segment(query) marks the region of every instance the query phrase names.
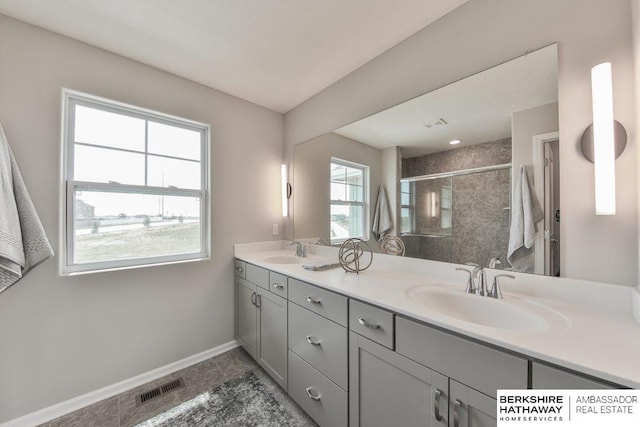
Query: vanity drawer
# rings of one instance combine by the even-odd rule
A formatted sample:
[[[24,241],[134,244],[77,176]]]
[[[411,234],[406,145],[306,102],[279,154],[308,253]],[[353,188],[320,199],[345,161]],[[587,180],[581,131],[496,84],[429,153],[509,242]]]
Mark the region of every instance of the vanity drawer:
[[[269,270],[247,263],[245,268],[246,274],[246,280],[247,280],[265,289],[269,290]]]
[[[269,277],[270,291],[284,298],[287,298],[287,288],[288,286],[287,281],[287,277],[281,274],[273,272],[269,272]]]
[[[610,389],[614,388],[613,386],[602,382],[550,366],[536,362],[532,362],[532,389]]]
[[[431,327],[396,316],[396,351],[401,354],[432,369],[461,382],[472,388],[495,398],[498,389],[526,389],[528,381],[528,360],[457,336],[452,335]]]
[[[238,260],[236,259],[234,263],[234,268],[235,276],[238,277],[245,279],[246,277],[246,273],[245,275],[246,269],[246,264],[244,261]]]
[[[347,352],[348,344],[348,336],[347,329],[304,308],[290,302],[288,311],[289,327],[288,336],[289,348],[304,360],[346,391],[348,386],[348,356]]]
[[[347,299],[346,297],[312,285],[305,283],[295,279],[288,278],[289,290],[289,300],[335,322],[343,326],[347,327]]]
[[[349,328],[353,331],[386,347],[393,350],[394,340],[393,313],[365,303],[350,298],[349,303]]]
[[[347,393],[294,353],[289,350],[289,374],[288,393],[301,407],[309,415],[322,427],[339,427],[348,425],[348,400]]]

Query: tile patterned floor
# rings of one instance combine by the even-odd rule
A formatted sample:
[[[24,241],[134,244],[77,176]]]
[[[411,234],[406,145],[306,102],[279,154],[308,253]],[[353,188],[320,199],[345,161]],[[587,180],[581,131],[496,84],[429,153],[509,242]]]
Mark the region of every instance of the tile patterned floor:
[[[257,364],[242,348],[237,348],[223,354],[139,387],[132,389],[49,422],[41,425],[41,427],[130,427],[150,418],[225,382],[238,377],[249,370],[254,370],[255,374],[260,378],[277,400],[283,404],[303,425],[314,426],[313,422]],[[135,396],[141,392],[181,377],[184,379],[185,387],[154,399],[140,406],[136,405]]]

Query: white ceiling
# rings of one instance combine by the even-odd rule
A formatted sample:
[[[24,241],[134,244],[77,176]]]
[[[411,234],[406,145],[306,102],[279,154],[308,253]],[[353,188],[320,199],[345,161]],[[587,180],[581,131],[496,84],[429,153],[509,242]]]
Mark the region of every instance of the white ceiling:
[[[396,146],[403,147],[403,157],[411,157],[510,137],[512,113],[558,101],[557,70],[557,45],[554,44],[494,67],[421,96],[336,130],[338,134],[380,149]],[[452,146],[447,143],[453,139],[461,139],[463,144]],[[436,124],[443,119],[446,124]]]
[[[468,0],[401,0],[169,0],[0,0],[0,13],[33,24],[178,75],[280,112],[285,112],[361,66],[383,52]]]

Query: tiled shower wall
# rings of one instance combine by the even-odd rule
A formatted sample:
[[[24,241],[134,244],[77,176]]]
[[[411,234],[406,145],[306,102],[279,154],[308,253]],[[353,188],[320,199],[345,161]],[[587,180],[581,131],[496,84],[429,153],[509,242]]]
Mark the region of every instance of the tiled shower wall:
[[[472,262],[486,266],[491,258],[498,257],[506,264],[509,232],[511,168],[451,177],[452,199],[451,229],[441,235],[425,235],[418,232],[424,228],[420,215],[416,215],[415,234],[401,236],[406,248],[406,256],[457,263]],[[473,168],[511,163],[511,138],[476,145],[402,160],[402,178],[445,172],[450,172]]]

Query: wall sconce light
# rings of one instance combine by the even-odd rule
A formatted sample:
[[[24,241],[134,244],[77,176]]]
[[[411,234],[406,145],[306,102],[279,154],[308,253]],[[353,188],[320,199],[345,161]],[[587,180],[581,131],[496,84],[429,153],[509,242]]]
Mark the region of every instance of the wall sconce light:
[[[615,159],[619,157],[626,147],[627,135],[623,125],[614,119],[613,111],[611,63],[607,62],[593,67],[591,72],[592,88],[593,122],[584,132],[581,139],[582,154],[590,161],[594,163],[595,179],[595,201],[596,215],[615,215],[616,211],[615,186]]]
[[[436,218],[440,216],[440,194],[434,191],[429,191],[426,195],[426,216],[430,218]]]
[[[288,183],[287,166],[286,164],[281,164],[281,181],[282,203],[282,217],[288,217],[288,199],[290,199],[292,194],[292,187],[290,183]]]

